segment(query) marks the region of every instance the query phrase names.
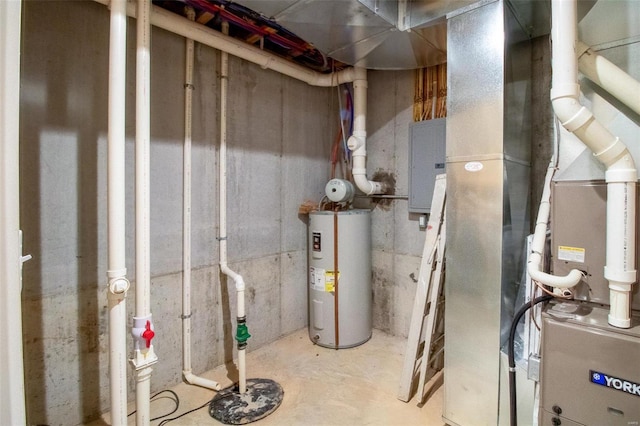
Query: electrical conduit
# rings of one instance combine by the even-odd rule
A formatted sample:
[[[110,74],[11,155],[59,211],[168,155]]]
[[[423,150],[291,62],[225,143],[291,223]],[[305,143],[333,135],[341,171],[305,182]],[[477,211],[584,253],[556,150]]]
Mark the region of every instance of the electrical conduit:
[[[126,0],[112,0],[110,14],[109,69],[108,115],[108,160],[107,173],[108,185],[107,189],[108,207],[108,289],[109,331],[109,348],[111,420],[112,425],[119,426],[127,424],[127,366],[126,343],[126,295],[129,288],[129,282],[126,277],[125,246],[125,105],[126,87],[125,83],[126,69]]]
[[[237,294],[237,330],[236,335],[238,354],[239,386],[239,392],[243,395],[246,391],[246,342],[250,336],[246,324],[245,302],[244,298],[245,284],[242,276],[232,270],[227,263],[227,222],[226,218],[227,198],[227,172],[226,167],[227,133],[226,125],[227,121],[228,63],[228,52],[221,51],[220,86],[220,137],[219,160],[219,224],[220,258],[219,262],[221,272],[234,281]],[[223,22],[223,32],[228,31],[228,23]]]
[[[183,331],[183,377],[190,384],[196,385],[214,390],[220,390],[220,384],[214,381],[197,376],[192,372],[191,361],[191,242],[191,176],[192,164],[191,160],[192,124],[192,100],[194,88],[193,81],[194,57],[194,40],[187,38],[186,43],[185,72],[185,133],[183,151],[183,307],[182,311]],[[192,7],[187,7],[187,18],[195,21],[195,12]]]
[[[561,123],[568,131],[573,133],[594,152],[595,157],[606,166],[605,178],[607,183],[606,244],[606,263],[604,275],[609,282],[610,294],[610,311],[608,320],[611,325],[622,328],[630,328],[631,298],[632,285],[636,282],[635,257],[635,212],[637,171],[632,157],[625,145],[594,118],[592,113],[579,103],[578,64],[576,52],[577,34],[577,1],[552,0],[552,65],[553,69],[551,97],[554,110]]]

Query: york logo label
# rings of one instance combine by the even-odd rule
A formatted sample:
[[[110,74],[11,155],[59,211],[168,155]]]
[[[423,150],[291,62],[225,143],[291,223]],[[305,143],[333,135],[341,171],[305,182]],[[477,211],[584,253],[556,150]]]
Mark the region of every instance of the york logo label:
[[[640,396],[640,384],[636,383],[623,379],[607,375],[603,373],[590,370],[590,380],[592,383],[611,388],[630,394],[637,396]]]

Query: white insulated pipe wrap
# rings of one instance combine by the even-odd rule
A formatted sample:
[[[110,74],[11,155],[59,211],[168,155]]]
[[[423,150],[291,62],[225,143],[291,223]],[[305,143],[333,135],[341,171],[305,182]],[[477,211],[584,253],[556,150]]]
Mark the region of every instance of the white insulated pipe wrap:
[[[565,128],[576,135],[595,155],[606,167],[607,194],[606,255],[605,278],[609,279],[610,295],[610,304],[609,323],[617,327],[626,328],[630,327],[631,300],[630,293],[633,285],[636,281],[635,258],[636,213],[635,211],[637,175],[635,164],[625,145],[594,118],[579,102],[577,46],[577,5],[575,0],[552,0],[552,66],[553,70],[551,98],[555,113]]]

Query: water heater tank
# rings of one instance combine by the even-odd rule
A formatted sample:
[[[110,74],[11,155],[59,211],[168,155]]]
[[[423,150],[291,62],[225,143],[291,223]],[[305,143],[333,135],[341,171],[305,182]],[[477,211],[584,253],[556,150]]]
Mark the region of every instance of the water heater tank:
[[[371,240],[371,211],[362,209],[335,212],[329,211],[319,211],[310,213],[309,232],[309,335],[311,340],[321,346],[332,348],[347,348],[357,346],[370,339],[372,331]]]

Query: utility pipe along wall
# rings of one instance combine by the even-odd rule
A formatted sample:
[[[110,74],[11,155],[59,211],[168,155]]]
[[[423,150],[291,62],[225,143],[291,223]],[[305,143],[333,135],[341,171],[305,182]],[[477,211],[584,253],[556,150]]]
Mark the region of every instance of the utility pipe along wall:
[[[637,281],[635,265],[635,224],[637,219],[635,209],[637,173],[633,158],[624,144],[597,121],[591,112],[579,103],[580,88],[578,84],[577,33],[577,1],[565,1],[553,0],[552,5],[552,82],[551,99],[555,113],[565,129],[574,134],[593,152],[595,156],[606,168],[605,178],[607,183],[606,246],[606,255],[605,278],[609,281],[610,297],[609,324],[622,328],[629,328],[631,324],[631,298],[632,286]]]
[[[21,259],[19,187],[19,113],[20,109],[18,105],[20,85],[20,35],[22,6],[21,2],[0,2],[0,105],[0,204],[3,210],[0,220],[0,340],[3,344],[0,353],[0,424],[26,424],[23,358],[21,287]]]
[[[288,76],[305,82],[313,86],[331,87],[350,82],[354,82],[354,94],[355,112],[354,133],[355,139],[350,139],[349,147],[354,153],[354,179],[356,184],[361,191],[368,195],[385,193],[387,189],[384,183],[366,180],[366,91],[367,87],[366,72],[364,68],[355,67],[329,74],[323,74],[303,67],[243,42],[191,21],[159,7],[151,6],[151,23],[158,27],[256,64],[265,69],[269,69]],[[135,7],[129,7],[127,11],[128,15],[136,17]],[[108,0],[93,0],[99,3],[108,5]]]

